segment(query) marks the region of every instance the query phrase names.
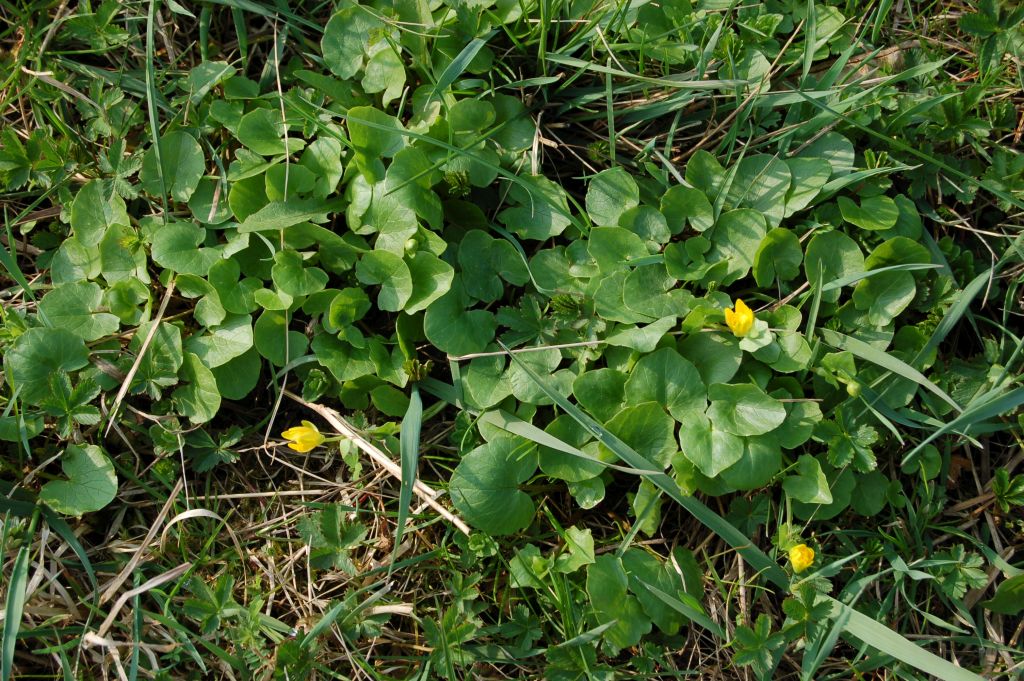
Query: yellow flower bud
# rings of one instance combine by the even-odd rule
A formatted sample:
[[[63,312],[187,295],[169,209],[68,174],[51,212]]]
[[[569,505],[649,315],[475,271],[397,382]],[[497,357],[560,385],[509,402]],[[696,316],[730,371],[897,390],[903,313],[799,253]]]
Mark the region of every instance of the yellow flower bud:
[[[724,310],[726,324],[736,337],[742,338],[746,336],[750,331],[753,325],[755,317],[753,311],[740,299],[736,299],[734,308],[728,308]]]
[[[804,544],[799,544],[790,549],[789,554],[789,559],[795,573],[799,573],[807,569],[813,564],[815,557],[815,553],[813,549]]]
[[[289,440],[288,447],[298,452],[306,453],[310,451],[324,442],[326,438],[320,433],[315,425],[308,421],[303,420],[301,426],[296,426],[282,432],[282,437]]]

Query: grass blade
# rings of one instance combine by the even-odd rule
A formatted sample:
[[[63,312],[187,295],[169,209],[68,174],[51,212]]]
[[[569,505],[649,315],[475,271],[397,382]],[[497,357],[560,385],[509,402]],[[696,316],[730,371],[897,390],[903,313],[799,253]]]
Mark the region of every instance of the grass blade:
[[[846,350],[860,358],[873,363],[889,371],[914,382],[928,390],[950,405],[958,412],[964,411],[949,395],[917,370],[901,360],[877,349],[869,344],[847,335],[827,329],[820,329],[819,334],[826,343],[842,350]]]
[[[431,91],[426,101],[430,101],[438,97],[454,83],[457,78],[463,73],[469,64],[476,56],[493,34],[497,31],[493,30],[483,38],[475,38],[467,44],[451,63],[444,69]]]
[[[825,292],[841,288],[858,282],[884,272],[891,271],[910,271],[941,268],[941,265],[925,263],[905,263],[907,264],[892,265],[849,275],[832,281],[822,286],[822,291]]]
[[[833,601],[833,618],[846,618],[845,631],[875,649],[913,666],[944,681],[981,681],[982,677],[955,665],[921,648],[883,624],[838,601]]]
[[[417,383],[412,383],[409,405],[401,424],[400,433],[401,476],[400,491],[395,542],[393,552],[397,554],[406,522],[409,514],[418,465],[418,459],[423,412],[422,403]]]
[[[701,611],[687,604],[680,599],[666,593],[649,583],[639,580],[643,586],[666,605],[714,634],[721,639],[726,639],[727,636],[720,626]]]
[[[30,521],[25,543],[20,548],[16,557],[9,582],[2,639],[0,646],[0,681],[8,681],[13,671],[13,660],[18,631],[21,625],[27,593],[29,558],[41,507],[37,505]]]
[[[1024,403],[1024,388],[1017,388],[999,397],[989,395],[993,392],[1002,392],[998,389],[990,392],[973,401],[964,411],[955,418],[934,431],[906,455],[901,462],[902,467],[912,461],[925,446],[939,437],[951,431],[965,430],[970,427],[994,416],[1012,411]]]

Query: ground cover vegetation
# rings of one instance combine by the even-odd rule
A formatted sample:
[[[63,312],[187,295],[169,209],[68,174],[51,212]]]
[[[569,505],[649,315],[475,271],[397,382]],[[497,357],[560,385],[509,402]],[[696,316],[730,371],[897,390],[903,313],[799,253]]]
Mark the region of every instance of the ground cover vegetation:
[[[1021,368],[1024,36],[1020,3],[881,0],[373,0],[365,2],[2,2],[0,6],[0,205],[1,211],[0,550],[4,573],[0,678],[305,679],[1019,678],[1024,577],[1017,550],[1024,541]]]

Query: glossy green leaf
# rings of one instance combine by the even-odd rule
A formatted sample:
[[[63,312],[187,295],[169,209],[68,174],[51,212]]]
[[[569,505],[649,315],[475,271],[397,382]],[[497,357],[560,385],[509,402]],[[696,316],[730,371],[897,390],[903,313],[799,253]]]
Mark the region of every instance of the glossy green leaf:
[[[92,180],[84,185],[78,192],[71,206],[71,224],[74,234],[82,245],[91,248],[97,246],[109,227],[116,224],[126,226],[130,224],[124,200],[109,188],[109,184],[102,180]]]
[[[837,202],[842,213],[844,220],[863,229],[875,231],[888,229],[894,226],[899,216],[899,211],[894,201],[886,195],[863,198],[859,205],[847,197],[838,197]]]
[[[324,222],[329,213],[340,208],[342,204],[338,201],[323,201],[315,199],[305,199],[291,198],[286,201],[274,201],[263,205],[258,209],[246,216],[238,227],[240,233],[281,230],[309,221]],[[237,216],[239,210],[235,209]]]
[[[588,566],[586,587],[596,623],[612,625],[602,633],[603,638],[616,650],[635,645],[651,630],[652,622],[643,609],[636,597],[627,593],[628,579],[620,558],[609,554],[597,556],[594,564]]]
[[[274,264],[272,270],[272,276],[274,283],[280,291],[294,297],[307,296],[324,289],[328,279],[327,274],[319,268],[304,265],[303,256],[299,253],[289,249],[285,249],[274,254]]]
[[[682,232],[687,224],[696,231],[703,232],[711,228],[714,223],[714,211],[705,193],[697,189],[680,185],[676,185],[668,189],[662,197],[660,203],[660,210],[667,220],[669,229],[672,234],[678,234]]]
[[[853,300],[858,309],[866,311],[869,322],[877,326],[884,326],[903,312],[913,300],[917,292],[913,275],[905,271],[887,271],[861,280],[853,290]]]
[[[755,154],[743,158],[736,168],[727,200],[734,206],[751,208],[762,215],[769,228],[777,227],[785,215],[786,201],[792,179],[790,169],[786,162],[774,156],[766,154]]]
[[[356,267],[356,275],[361,283],[369,285],[380,285],[377,301],[378,307],[383,310],[396,312],[402,310],[413,294],[413,281],[411,272],[405,261],[399,256],[387,251],[370,251],[361,257]]]
[[[182,415],[186,416],[192,424],[207,423],[217,414],[221,404],[221,395],[214,375],[195,354],[186,351],[181,371],[181,377],[185,384],[174,391],[172,396]]]
[[[206,230],[199,226],[184,222],[175,222],[159,228],[152,237],[152,258],[158,264],[180,274],[190,274],[198,276],[206,276],[211,266],[222,257],[222,247],[208,247],[202,246],[206,238]]]
[[[1018,575],[1004,580],[998,586],[992,599],[981,601],[980,605],[990,611],[1012,616],[1018,615],[1024,608],[1024,575]]]
[[[448,292],[432,303],[427,309],[424,316],[424,331],[428,340],[440,350],[454,356],[484,351],[489,343],[493,340],[496,328],[496,319],[491,312],[484,310],[466,310],[469,301],[462,285],[460,277],[456,275]]]
[[[349,79],[356,75],[363,67],[365,54],[368,48],[371,32],[379,28],[382,24],[375,15],[359,7],[351,6],[342,9],[333,15],[324,28],[321,46],[325,63],[333,73],[343,79]]]
[[[789,497],[803,503],[824,504],[831,504],[833,500],[828,481],[825,476],[817,459],[808,455],[801,455],[797,461],[795,469],[783,480],[783,488]]]
[[[185,349],[194,354],[209,368],[218,367],[247,352],[254,344],[251,318],[247,313],[227,316],[222,323],[201,335],[193,335],[185,343]]]
[[[802,210],[811,204],[828,181],[832,173],[832,166],[826,159],[794,157],[784,160],[789,167],[792,180],[785,199],[785,218]]]
[[[805,275],[812,288],[822,285],[843,277],[859,274],[864,271],[864,257],[860,249],[852,239],[841,232],[832,231],[816,235],[808,242],[804,260]],[[822,300],[835,303],[841,293],[837,290],[822,293]]]
[[[741,438],[717,427],[702,411],[692,411],[683,415],[679,420],[679,445],[683,456],[709,478],[714,478],[741,459],[744,453],[744,442]]]
[[[766,394],[754,384],[714,384],[709,387],[708,394],[711,401],[707,414],[716,427],[738,436],[754,436],[768,433],[782,424],[786,417],[784,404]]]
[[[630,403],[634,404],[651,401],[656,402],[666,409],[677,420],[682,421],[684,417],[695,412],[703,413],[707,406],[707,392],[700,374],[694,365],[671,348],[663,348],[643,357],[634,367],[624,387],[625,393]]]
[[[302,356],[305,352],[309,342],[305,334],[287,328],[288,317],[285,313],[275,310],[265,310],[258,318],[253,330],[253,336],[254,344],[260,355],[267,359],[276,366],[284,366],[289,362]]]
[[[572,223],[565,191],[558,185],[542,176],[521,177],[522,184],[516,183],[511,186],[508,196],[514,207],[503,210],[498,217],[507,228],[525,239],[542,241],[559,235]]]
[[[365,74],[361,82],[365,93],[382,93],[382,104],[385,108],[393,100],[399,97],[405,85],[406,74],[402,58],[390,46],[377,50],[365,65]]]
[[[677,450],[675,438],[675,422],[657,402],[645,402],[623,408],[604,425],[607,431],[629,446],[646,460],[655,463],[663,468],[668,466],[672,456]],[[613,453],[602,444],[602,454],[607,456]]]
[[[780,282],[785,282],[793,279],[799,275],[803,256],[799,240],[793,232],[784,228],[775,228],[768,232],[760,244],[755,254],[753,264],[753,273],[756,283],[761,287],[769,287],[776,279]]]

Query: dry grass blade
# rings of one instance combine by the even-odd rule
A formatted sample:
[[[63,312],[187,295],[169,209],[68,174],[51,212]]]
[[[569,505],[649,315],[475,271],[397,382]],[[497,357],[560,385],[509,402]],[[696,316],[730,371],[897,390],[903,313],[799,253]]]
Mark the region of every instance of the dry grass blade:
[[[177,484],[170,494],[160,512],[148,531],[146,536],[140,544],[139,548],[121,571],[109,584],[100,598],[100,604],[104,603],[111,599],[132,573],[145,554],[145,550],[150,544],[161,526],[177,496],[181,491],[184,484],[183,480],[179,480]]]
[[[191,509],[175,516],[162,531],[160,544],[162,548],[166,541],[168,533],[172,526],[182,521],[200,517],[209,518],[221,522],[227,531],[234,545],[240,559],[245,555],[242,546],[233,530],[221,516],[211,511],[204,509]],[[244,561],[242,564],[244,570]]]
[[[172,277],[168,284],[156,316],[152,322],[146,337],[116,396],[108,416],[107,426],[104,430],[104,438],[108,435],[114,422],[121,403],[128,391],[135,374],[138,370],[143,358],[157,331],[173,292],[175,285],[175,281]]]
[[[383,452],[364,437],[334,410],[324,406],[307,402],[297,395],[287,391],[284,395],[297,403],[316,412],[322,417],[341,435],[351,440],[378,465],[382,467],[398,481],[402,481],[401,467]],[[437,501],[441,493],[418,480],[413,484],[413,492],[432,508],[464,534],[469,535],[471,531],[467,524]]]
[[[112,625],[117,615],[126,602],[131,598],[163,584],[178,578],[193,567],[191,563],[184,563],[153,578],[136,588],[122,594],[111,609],[108,615],[96,632],[97,636],[103,637]]]

